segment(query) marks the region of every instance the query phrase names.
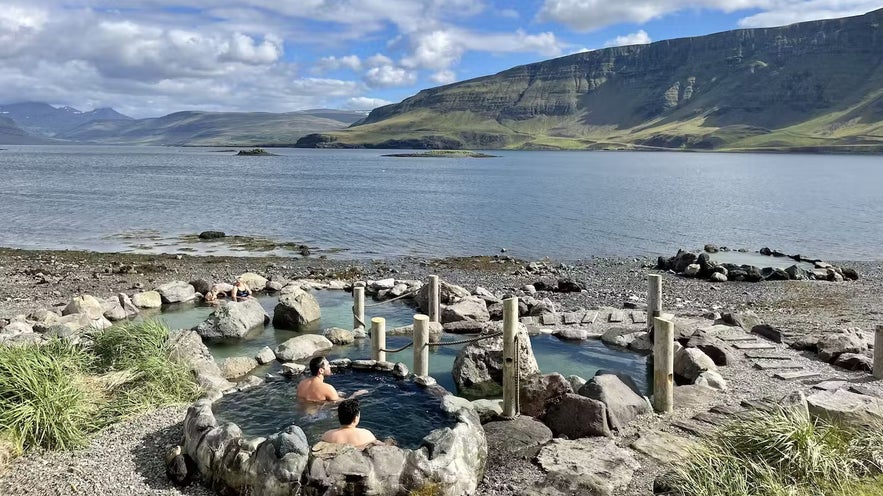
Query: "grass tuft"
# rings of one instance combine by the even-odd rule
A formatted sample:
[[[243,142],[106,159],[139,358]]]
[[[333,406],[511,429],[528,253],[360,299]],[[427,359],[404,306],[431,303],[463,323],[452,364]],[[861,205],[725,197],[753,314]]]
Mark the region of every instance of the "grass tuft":
[[[663,485],[671,489],[670,493],[685,496],[707,496],[729,494],[768,496],[810,496],[860,494],[879,494],[872,491],[883,479],[883,425],[856,429],[809,418],[806,411],[796,408],[784,408],[777,411],[759,414],[732,424],[693,453],[687,463],[675,468],[662,479]]]

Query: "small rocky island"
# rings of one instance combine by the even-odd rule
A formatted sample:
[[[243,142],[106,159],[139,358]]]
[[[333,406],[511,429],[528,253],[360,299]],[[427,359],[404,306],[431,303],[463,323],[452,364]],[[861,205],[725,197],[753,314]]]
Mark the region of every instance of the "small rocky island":
[[[256,148],[249,150],[240,150],[237,154],[237,156],[276,156],[278,155],[268,152],[261,148]]]
[[[497,158],[498,156],[472,151],[465,150],[431,150],[422,152],[400,153],[382,155],[385,157],[389,157],[406,158],[410,157],[423,158]]]

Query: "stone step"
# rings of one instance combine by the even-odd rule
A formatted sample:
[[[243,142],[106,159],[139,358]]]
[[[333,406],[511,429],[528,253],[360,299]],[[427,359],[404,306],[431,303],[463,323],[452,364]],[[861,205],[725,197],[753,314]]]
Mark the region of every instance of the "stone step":
[[[558,324],[560,319],[558,315],[553,313],[544,313],[541,317],[540,321],[542,325],[554,325]]]
[[[754,342],[752,343],[746,342],[742,343],[737,343],[733,344],[734,348],[742,350],[767,350],[776,349],[776,346],[771,344],[766,343]]]
[[[795,362],[776,360],[771,360],[769,361],[758,361],[754,362],[754,368],[761,370],[782,369],[802,369],[803,365],[799,363]]]
[[[745,412],[745,409],[739,406],[722,405],[718,405],[713,407],[708,411],[722,415],[734,415],[739,414]]]
[[[679,420],[672,422],[671,425],[690,433],[702,437],[706,437],[711,435],[715,432],[715,427],[709,424],[702,422],[691,420]]]
[[[645,312],[637,311],[632,311],[630,314],[633,324],[646,324],[647,320]]]
[[[779,406],[773,402],[760,399],[746,399],[742,401],[740,405],[748,409],[763,411],[767,412],[775,410]]]
[[[608,322],[613,323],[619,323],[623,322],[623,312],[619,311],[611,311],[608,318]]]
[[[706,423],[712,425],[716,427],[720,427],[725,425],[732,421],[733,419],[726,416],[717,414],[709,413],[700,413],[692,417],[692,419]]]
[[[587,311],[583,317],[581,321],[582,324],[593,324],[598,316],[598,312],[596,311]]]
[[[782,372],[774,374],[775,378],[783,380],[790,380],[811,378],[820,376],[821,374],[817,372],[805,371],[798,371],[796,372]]]
[[[754,352],[748,351],[750,352],[745,352],[745,356],[750,359],[780,360],[790,360],[794,358],[793,356],[786,354],[776,354],[768,353]]]
[[[567,312],[563,314],[563,323],[569,325],[577,324],[581,321],[583,317],[582,313],[574,312]]]

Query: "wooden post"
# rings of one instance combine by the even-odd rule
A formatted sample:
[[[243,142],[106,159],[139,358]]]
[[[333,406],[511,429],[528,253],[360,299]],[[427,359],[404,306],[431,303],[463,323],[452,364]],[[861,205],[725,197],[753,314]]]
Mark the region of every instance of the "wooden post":
[[[414,367],[414,373],[419,376],[429,376],[429,349],[428,345],[429,339],[429,317],[422,314],[415,314],[413,321],[413,341],[414,357],[413,361]]]
[[[519,386],[518,381],[519,371],[517,365],[516,355],[519,351],[516,347],[516,336],[518,325],[518,297],[511,297],[503,301],[503,399],[502,416],[509,419],[514,418],[519,414],[516,400]]]
[[[654,321],[653,361],[654,365],[652,399],[654,409],[658,412],[667,413],[673,411],[673,365],[674,343],[674,323],[657,317]]]
[[[439,277],[436,275],[429,275],[430,283],[428,316],[430,321],[436,323],[440,322],[440,318],[439,311],[440,307],[439,286]]]
[[[878,325],[877,324],[875,334],[873,370],[874,378],[883,379],[883,325]]]
[[[661,290],[661,276],[657,274],[648,274],[648,281],[647,314],[647,332],[651,333],[651,339],[652,337],[654,318],[661,316],[662,288]]]
[[[386,339],[385,318],[379,317],[375,317],[371,319],[372,326],[371,329],[372,351],[372,359],[379,361],[386,361],[386,352],[381,350],[386,348]]]
[[[354,314],[353,321],[353,329],[364,328],[364,323],[365,286],[356,285],[353,289],[353,310]]]

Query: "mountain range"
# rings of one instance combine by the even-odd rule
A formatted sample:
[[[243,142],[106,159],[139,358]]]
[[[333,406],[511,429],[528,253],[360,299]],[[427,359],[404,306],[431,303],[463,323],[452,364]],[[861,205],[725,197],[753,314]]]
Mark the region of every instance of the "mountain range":
[[[517,67],[493,75],[424,90],[398,103],[374,109],[366,118],[345,130],[308,135],[297,142],[300,147],[555,149],[687,149],[805,151],[883,151],[883,8],[861,16],[800,23],[777,28],[743,29],[702,36],[590,51]]]
[[[40,102],[26,102],[0,106],[0,144],[61,144],[82,143],[128,145],[242,146],[291,145],[299,138],[309,133],[341,129],[365,117],[366,112],[324,109],[318,109],[284,113],[210,112],[179,112],[156,118],[134,119],[109,108],[96,109],[86,113],[70,107],[56,107]]]

